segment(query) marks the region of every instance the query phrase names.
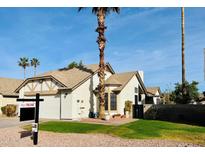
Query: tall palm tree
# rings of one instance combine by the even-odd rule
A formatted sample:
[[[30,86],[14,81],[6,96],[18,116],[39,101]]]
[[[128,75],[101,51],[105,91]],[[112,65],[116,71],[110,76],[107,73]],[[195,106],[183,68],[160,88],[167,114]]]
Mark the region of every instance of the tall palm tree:
[[[37,66],[41,65],[40,64],[40,62],[37,58],[33,58],[31,61],[31,66],[35,67],[34,68],[34,76],[36,76],[36,70]]]
[[[181,32],[182,36],[182,91],[183,95],[186,93],[186,89],[185,85],[186,79],[185,75],[186,77],[185,70],[185,26],[184,11],[184,7],[182,7],[181,10],[181,30],[182,34]]]
[[[25,57],[24,57],[20,58],[20,60],[18,61],[18,65],[24,69],[24,80],[26,77],[26,67],[30,66],[29,65],[29,59]]]
[[[92,9],[92,13],[96,15],[97,16],[98,26],[96,30],[97,34],[98,32],[97,44],[98,42],[98,47],[100,52],[99,56],[100,60],[99,65],[99,69],[98,73],[99,79],[98,92],[100,105],[99,110],[99,118],[104,118],[105,112],[105,105],[104,107],[105,101],[105,84],[104,86],[105,80],[105,69],[104,56],[104,52],[106,40],[104,33],[105,33],[105,29],[107,28],[105,25],[105,18],[109,13],[114,12],[118,13],[120,12],[120,8],[118,7],[95,7],[93,8]],[[79,8],[79,11],[83,10],[81,9],[83,8]]]

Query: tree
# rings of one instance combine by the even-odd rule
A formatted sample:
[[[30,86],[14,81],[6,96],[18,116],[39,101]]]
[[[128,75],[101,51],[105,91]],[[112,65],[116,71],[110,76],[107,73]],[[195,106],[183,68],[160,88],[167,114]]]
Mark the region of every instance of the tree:
[[[80,60],[79,64],[78,62],[78,66],[80,69],[84,68],[84,66],[82,60]]]
[[[120,8],[118,7],[95,7],[93,8],[92,9],[92,13],[96,15],[97,16],[98,26],[96,30],[97,34],[98,32],[97,44],[98,42],[98,47],[100,52],[99,56],[100,58],[99,65],[99,69],[98,73],[99,79],[98,92],[100,105],[99,110],[99,118],[102,119],[104,118],[105,112],[105,105],[104,107],[105,101],[105,84],[104,86],[105,80],[105,70],[104,55],[104,51],[105,47],[106,39],[104,34],[107,27],[105,25],[105,18],[109,13],[114,12],[118,13],[120,12]],[[79,8],[79,11],[83,10],[81,9],[83,8]]]
[[[185,75],[186,77],[185,70],[185,28],[184,13],[184,7],[182,7],[181,10],[181,24],[182,38],[182,94],[185,95],[186,95],[186,87],[185,85],[186,79]]]
[[[37,66],[41,65],[40,64],[40,62],[37,58],[33,58],[31,61],[31,66],[35,67],[34,68],[34,76],[36,76],[36,70]]]
[[[172,90],[169,84],[167,84],[167,88],[163,91],[161,97],[162,95],[162,103],[165,104],[172,104],[173,102],[171,99]]]
[[[18,62],[18,65],[24,69],[24,80],[26,77],[26,67],[30,66],[29,65],[29,59],[25,57],[21,58],[20,59]]]
[[[171,101],[172,99],[175,103],[180,104],[187,104],[192,102],[193,101],[197,101],[199,96],[198,87],[197,89],[198,82],[194,81],[193,80],[191,84],[189,84],[186,80],[184,84],[184,85],[177,83],[175,85],[175,89],[172,93],[171,96]],[[186,93],[184,96],[183,92],[183,88],[185,87],[186,89]]]
[[[78,63],[74,61],[69,64],[68,65],[68,69],[71,69],[75,67],[76,68],[83,68],[84,66],[82,61],[81,59],[79,63]]]

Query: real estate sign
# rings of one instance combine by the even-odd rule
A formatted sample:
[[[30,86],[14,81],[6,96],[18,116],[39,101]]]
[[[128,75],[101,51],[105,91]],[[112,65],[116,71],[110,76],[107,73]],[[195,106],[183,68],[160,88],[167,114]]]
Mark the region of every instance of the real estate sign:
[[[22,108],[20,108],[20,121],[23,121],[34,120],[35,116],[34,117],[35,113],[35,107],[25,107],[27,108],[24,107]]]

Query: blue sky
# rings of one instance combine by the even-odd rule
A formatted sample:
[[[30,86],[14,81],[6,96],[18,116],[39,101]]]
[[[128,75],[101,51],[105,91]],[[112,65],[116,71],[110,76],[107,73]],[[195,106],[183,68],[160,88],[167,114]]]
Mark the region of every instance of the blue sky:
[[[73,61],[78,61],[82,60],[84,64],[98,63],[98,56],[99,52],[96,42],[97,33],[95,31],[97,24],[96,17],[91,13],[90,9],[84,10],[78,14],[77,8],[0,8],[0,17],[1,21],[0,28],[0,53],[1,57],[0,64],[0,77],[23,78],[23,70],[17,64],[18,59],[23,56],[30,58],[36,57],[40,60],[41,64],[37,71],[39,73],[64,67],[69,63]],[[180,8],[121,8],[120,14],[110,14],[106,19],[107,28],[106,33],[107,42],[105,52],[105,60],[110,63],[116,72],[144,70],[145,86],[160,86],[162,90],[169,88],[173,88],[174,83],[181,81],[181,28],[180,24],[181,20],[181,15]],[[185,8],[185,37],[186,75],[188,81],[195,80],[199,82],[199,87],[200,91],[205,90],[205,84],[203,72],[203,48],[205,48],[205,8]],[[27,77],[33,76],[33,68],[27,68]]]

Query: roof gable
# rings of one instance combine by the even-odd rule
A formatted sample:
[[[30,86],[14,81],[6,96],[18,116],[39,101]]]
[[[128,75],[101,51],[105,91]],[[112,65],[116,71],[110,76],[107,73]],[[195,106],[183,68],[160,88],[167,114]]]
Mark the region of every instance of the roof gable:
[[[118,85],[120,86],[112,91],[121,91],[127,84],[132,78],[134,76],[136,76],[139,82],[145,93],[146,93],[146,89],[142,80],[138,72],[137,71],[135,72],[131,72],[119,73],[111,75],[105,82],[106,85]]]
[[[158,91],[159,95],[161,94],[160,87],[146,87],[148,93],[153,95],[157,95],[156,94]]]

